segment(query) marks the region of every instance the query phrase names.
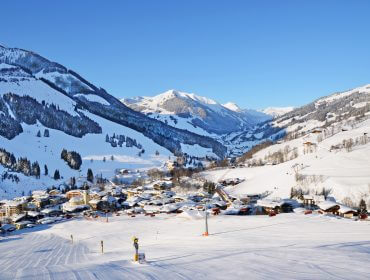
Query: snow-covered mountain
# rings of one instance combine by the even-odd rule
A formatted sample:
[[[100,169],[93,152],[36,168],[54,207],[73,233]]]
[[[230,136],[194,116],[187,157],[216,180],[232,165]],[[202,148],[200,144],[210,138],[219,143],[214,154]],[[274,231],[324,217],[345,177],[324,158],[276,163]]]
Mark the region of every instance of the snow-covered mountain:
[[[172,126],[188,130],[200,134],[218,136],[233,132],[246,130],[263,121],[270,119],[271,117],[265,114],[252,110],[242,110],[234,103],[228,103],[223,105],[211,99],[193,94],[174,90],[170,90],[153,97],[139,97],[128,99],[121,99],[123,103],[134,110],[144,113],[152,118],[160,120]]]
[[[52,180],[54,172],[57,168],[65,181],[72,176],[86,175],[87,168],[91,168],[95,174],[99,173],[112,174],[116,168],[161,166],[173,154],[186,153],[190,156],[201,157],[206,155],[221,158],[226,154],[226,148],[214,139],[170,126],[146,116],[127,107],[103,89],[95,86],[75,72],[32,52],[15,48],[0,47],[0,148],[5,150],[0,151],[0,196],[10,196],[9,191],[19,195],[23,188],[17,188],[17,178],[8,175],[14,171],[19,171],[15,175],[29,188],[61,184],[64,180]],[[71,169],[61,157],[62,149],[78,152],[82,158],[82,166],[77,170]],[[44,165],[48,166],[49,174],[44,175]],[[40,175],[40,180],[31,175],[36,172]],[[32,163],[35,163],[35,168],[30,171]],[[19,162],[20,158],[28,158]]]
[[[272,120],[258,124],[252,129],[241,132],[230,133],[222,138],[223,143],[230,149],[235,156],[247,151],[257,144],[267,140],[276,141],[285,136],[290,137],[296,137],[312,129],[320,127],[324,128],[336,123],[345,122],[368,115],[370,111],[370,84],[340,93],[335,93],[326,97],[320,98],[302,107],[296,108],[276,117]]]
[[[268,107],[260,111],[268,115],[270,115],[274,117],[278,117],[287,113],[295,109],[293,108],[295,107]]]

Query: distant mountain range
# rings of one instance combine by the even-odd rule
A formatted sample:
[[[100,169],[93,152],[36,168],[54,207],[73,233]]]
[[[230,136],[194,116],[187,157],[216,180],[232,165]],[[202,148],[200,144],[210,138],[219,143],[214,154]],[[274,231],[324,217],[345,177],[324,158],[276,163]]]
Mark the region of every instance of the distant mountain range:
[[[160,120],[172,126],[184,128],[199,134],[206,135],[222,135],[238,131],[243,131],[249,129],[259,123],[271,119],[271,116],[264,113],[253,110],[243,110],[233,103],[228,103],[223,105],[211,99],[193,94],[174,90],[170,90],[153,97],[147,97],[125,98],[121,100],[124,104],[134,110],[141,112],[154,119]]]

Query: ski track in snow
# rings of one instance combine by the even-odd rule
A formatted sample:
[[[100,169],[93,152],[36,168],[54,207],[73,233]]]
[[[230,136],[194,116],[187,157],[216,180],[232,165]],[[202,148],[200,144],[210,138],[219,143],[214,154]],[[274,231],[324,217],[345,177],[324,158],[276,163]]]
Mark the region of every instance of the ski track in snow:
[[[0,279],[88,279],[242,279],[246,277],[250,279],[366,279],[370,272],[368,262],[370,255],[369,222],[359,222],[323,216],[296,214],[279,214],[273,218],[266,216],[226,216],[210,217],[209,221],[211,233],[208,239],[200,236],[204,220],[183,220],[174,216],[160,215],[154,218],[144,217],[131,218],[126,216],[112,217],[110,223],[105,223],[77,220],[15,232],[1,239],[0,244]],[[147,254],[147,264],[136,264],[131,261],[133,251],[129,237],[140,232],[141,249]],[[99,240],[105,240],[104,254],[100,254]],[[74,245],[68,238],[72,232],[74,236]],[[159,237],[153,233],[160,232]]]

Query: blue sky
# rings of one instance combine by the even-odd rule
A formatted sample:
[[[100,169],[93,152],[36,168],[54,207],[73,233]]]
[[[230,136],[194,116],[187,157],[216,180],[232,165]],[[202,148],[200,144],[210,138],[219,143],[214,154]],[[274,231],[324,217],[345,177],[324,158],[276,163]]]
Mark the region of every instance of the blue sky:
[[[76,71],[93,83],[104,88],[116,97],[129,97],[141,95],[154,95],[169,89],[177,89],[209,97],[221,102],[233,101],[245,108],[263,108],[269,106],[303,105],[321,96],[370,83],[370,1],[313,0],[271,1],[258,0],[254,1],[215,1],[136,0],[128,1],[46,1],[13,1],[3,0],[1,4],[1,15],[0,44],[32,50],[48,58]]]

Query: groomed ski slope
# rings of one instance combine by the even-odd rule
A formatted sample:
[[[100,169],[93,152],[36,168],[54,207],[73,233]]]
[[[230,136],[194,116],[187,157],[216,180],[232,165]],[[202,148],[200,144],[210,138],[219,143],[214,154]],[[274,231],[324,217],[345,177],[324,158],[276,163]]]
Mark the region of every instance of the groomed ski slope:
[[[127,216],[111,217],[108,223],[96,221],[76,220],[20,231],[3,238],[0,243],[0,279],[163,279],[345,279],[368,279],[370,268],[368,264],[370,252],[370,222],[361,222],[325,216],[292,213],[279,215],[275,217],[261,216],[218,216],[209,218],[210,237],[202,237],[204,219],[186,219],[170,215],[162,215],[154,217],[139,216],[132,218]],[[147,264],[136,264],[131,262],[133,248],[131,239],[133,235],[139,237],[140,251],[146,253]],[[100,240],[104,240],[105,252],[100,254]],[[74,245],[70,240],[71,233],[74,237]]]

